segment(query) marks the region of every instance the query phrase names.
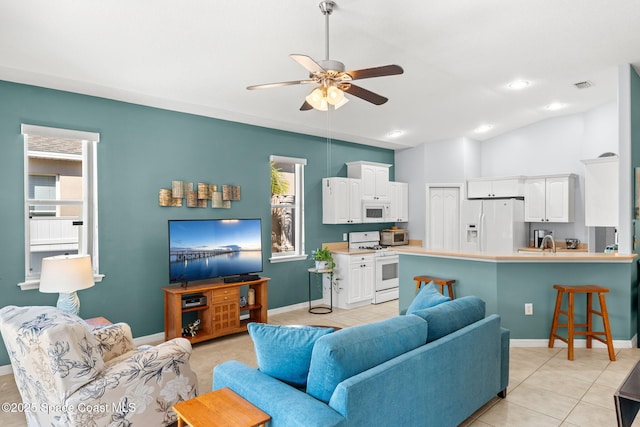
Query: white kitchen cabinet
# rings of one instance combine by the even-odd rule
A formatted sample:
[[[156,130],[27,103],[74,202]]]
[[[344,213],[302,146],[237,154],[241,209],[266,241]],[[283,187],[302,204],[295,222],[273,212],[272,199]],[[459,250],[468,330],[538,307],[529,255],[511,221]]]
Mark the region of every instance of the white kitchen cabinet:
[[[390,200],[389,187],[389,167],[392,165],[363,161],[347,162],[347,175],[349,178],[360,179],[362,182],[362,198],[368,200]]]
[[[408,222],[408,214],[409,210],[408,205],[408,183],[400,182],[389,182],[389,184],[391,199],[389,214],[388,220],[394,222]]]
[[[361,180],[357,179],[336,177],[322,179],[323,215],[323,224],[337,224],[362,223],[361,184]]]
[[[334,280],[336,284],[333,288],[333,305],[339,308],[348,309],[364,305],[371,304],[374,296],[374,279],[375,271],[373,254],[350,255],[333,253],[333,255],[336,265],[334,269]],[[324,301],[328,300],[325,296]]]
[[[521,176],[514,177],[486,178],[476,178],[467,180],[467,198],[472,199],[481,198],[479,199],[494,198],[515,198],[524,196],[524,187],[525,177]]]
[[[552,222],[565,223],[574,221],[574,200],[575,180],[576,176],[573,174],[565,174],[563,175],[532,177],[526,179],[525,186],[525,196],[524,200],[525,214],[525,222]]]
[[[620,224],[618,215],[619,211],[619,160],[618,156],[610,156],[587,160],[583,160],[585,167],[585,226],[616,227]]]

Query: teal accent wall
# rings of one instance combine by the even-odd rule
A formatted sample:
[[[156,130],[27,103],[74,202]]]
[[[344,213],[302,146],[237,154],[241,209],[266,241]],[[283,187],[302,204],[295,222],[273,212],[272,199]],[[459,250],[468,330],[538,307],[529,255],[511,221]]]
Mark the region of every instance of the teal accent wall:
[[[487,314],[496,313],[500,315],[502,326],[511,330],[511,339],[548,339],[557,293],[553,288],[553,284],[598,284],[611,289],[606,298],[613,338],[619,340],[631,340],[637,331],[637,263],[618,263],[596,262],[591,263],[533,262],[492,262],[413,255],[400,255],[400,298],[399,307],[401,311],[407,309],[415,294],[415,284],[413,277],[419,275],[428,275],[456,280],[455,289],[456,297],[473,295],[485,300]],[[586,297],[576,297],[576,315],[578,319],[584,319]],[[524,303],[533,303],[534,312],[532,316],[524,316]],[[594,325],[599,325],[597,317]]]
[[[343,232],[388,228],[390,224],[322,225],[321,179],[326,176],[346,176],[345,162],[362,160],[394,164],[394,151],[333,140],[328,160],[327,139],[61,91],[0,81],[0,180],[3,184],[0,218],[2,228],[0,250],[0,305],[56,305],[57,294],[40,294],[37,290],[23,291],[16,285],[24,280],[23,140],[20,131],[21,123],[96,132],[102,134],[98,147],[99,222],[100,230],[100,271],[107,276],[92,288],[79,292],[82,317],[104,316],[113,321],[130,323],[135,337],[163,332],[163,293],[160,288],[168,285],[167,220],[172,219],[235,218],[261,218],[263,227],[264,267],[263,275],[272,279],[269,285],[269,308],[282,307],[307,301],[307,268],[311,266],[311,260],[270,264],[270,187],[269,158],[270,154],[306,158],[308,162],[305,170],[305,237],[307,254],[324,242],[341,241]],[[229,209],[158,207],[158,193],[161,188],[169,188],[174,179],[188,181],[240,185],[242,198]],[[5,347],[0,342],[0,365],[10,364]],[[316,114],[319,120],[326,121],[322,112],[310,111],[299,114]]]

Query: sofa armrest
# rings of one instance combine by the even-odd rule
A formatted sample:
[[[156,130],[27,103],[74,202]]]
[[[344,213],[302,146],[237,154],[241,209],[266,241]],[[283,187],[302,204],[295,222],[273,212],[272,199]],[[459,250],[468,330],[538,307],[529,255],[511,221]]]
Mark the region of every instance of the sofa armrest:
[[[102,355],[104,362],[107,362],[130,351],[135,349],[131,330],[128,324],[124,323],[118,323],[99,327],[92,330],[92,332],[97,341],[99,350]]]
[[[158,345],[130,353],[130,356],[106,368],[93,382],[89,383],[68,398],[66,403],[74,406],[83,405],[93,407],[108,419],[116,420],[123,425],[130,423],[134,425],[168,425],[177,418],[171,407],[176,403],[195,397],[197,393],[197,377],[190,367],[191,343],[183,338],[177,338]],[[69,425],[86,425],[82,418],[87,413],[80,410],[70,415],[71,418],[76,417]]]
[[[509,381],[510,345],[510,330],[502,327],[500,328],[501,344],[501,380],[500,384],[501,388],[501,392],[499,394],[500,397],[506,397],[506,394]]]
[[[213,390],[227,387],[232,390],[271,416],[270,427],[321,427],[340,426],[344,424],[345,420],[342,416],[325,404],[308,395],[304,392],[286,384],[238,361],[228,361],[215,367],[213,373]]]

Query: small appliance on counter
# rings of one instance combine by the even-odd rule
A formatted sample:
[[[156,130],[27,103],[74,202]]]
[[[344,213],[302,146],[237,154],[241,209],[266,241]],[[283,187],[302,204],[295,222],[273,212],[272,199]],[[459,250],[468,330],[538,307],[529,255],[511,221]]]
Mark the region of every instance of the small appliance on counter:
[[[543,239],[546,235],[550,235],[553,236],[553,232],[549,230],[540,229],[536,229],[535,231],[534,229],[534,236],[533,240],[535,249],[536,248],[540,248]]]
[[[565,240],[567,249],[578,249],[580,242],[580,240],[576,238],[566,238]]]
[[[385,246],[409,245],[408,231],[404,229],[392,228],[390,229],[382,230],[380,233],[380,244]]]

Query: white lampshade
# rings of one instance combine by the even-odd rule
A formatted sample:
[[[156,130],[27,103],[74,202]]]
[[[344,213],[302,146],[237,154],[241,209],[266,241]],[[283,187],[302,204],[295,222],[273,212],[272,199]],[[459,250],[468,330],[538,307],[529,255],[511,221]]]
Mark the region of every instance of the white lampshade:
[[[336,109],[336,110],[344,105],[348,102],[349,102],[349,99],[343,95],[342,100],[338,103],[334,105],[334,109]]]
[[[93,273],[90,255],[63,255],[43,258],[42,263],[39,291],[45,293],[70,293],[94,286]]]
[[[321,86],[314,89],[305,99],[313,108],[322,111],[328,111],[329,106],[333,106],[333,109],[337,109],[344,105],[349,101],[344,95],[344,91],[337,87],[338,86]]]
[[[345,98],[344,93],[342,90],[335,86],[330,86],[327,90],[327,102],[330,104],[335,106],[341,103],[344,99]]]
[[[326,111],[328,108],[326,99],[325,94],[322,87],[318,87],[311,92],[305,99],[313,108],[323,111]]]
[[[41,275],[39,290],[44,293],[59,293],[59,297],[56,305],[59,309],[73,314],[78,315],[80,306],[80,302],[78,297],[76,291],[88,288],[94,286],[92,263],[89,255],[64,255],[60,256],[48,257],[42,259]]]

